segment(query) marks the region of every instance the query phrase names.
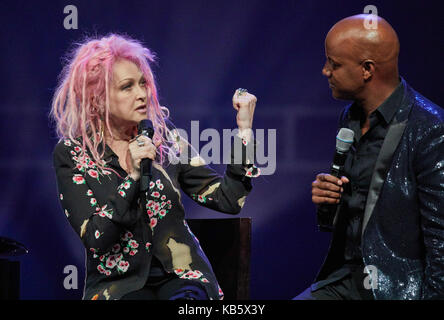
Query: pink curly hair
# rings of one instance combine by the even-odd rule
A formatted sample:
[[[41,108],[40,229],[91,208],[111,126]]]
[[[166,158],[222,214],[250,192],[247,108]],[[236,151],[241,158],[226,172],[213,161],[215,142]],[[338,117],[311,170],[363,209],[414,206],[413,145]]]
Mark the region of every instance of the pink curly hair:
[[[66,63],[59,77],[59,83],[53,97],[50,115],[56,122],[56,133],[60,140],[70,139],[76,142],[75,138],[81,137],[83,142],[81,158],[85,156],[85,146],[87,146],[100,169],[104,170],[104,163],[102,159],[105,149],[104,129],[111,135],[109,116],[109,89],[113,74],[112,69],[115,62],[119,59],[126,59],[136,64],[144,76],[147,83],[148,111],[148,117],[153,123],[155,133],[152,140],[162,142],[157,149],[156,161],[162,164],[170,150],[170,146],[174,142],[170,142],[171,132],[166,125],[169,114],[168,109],[159,105],[156,86],[150,63],[154,61],[154,54],[137,40],[123,35],[111,34],[100,39],[94,39],[88,38],[84,41],[77,44],[66,60]],[[99,155],[98,147],[102,143],[102,151]]]

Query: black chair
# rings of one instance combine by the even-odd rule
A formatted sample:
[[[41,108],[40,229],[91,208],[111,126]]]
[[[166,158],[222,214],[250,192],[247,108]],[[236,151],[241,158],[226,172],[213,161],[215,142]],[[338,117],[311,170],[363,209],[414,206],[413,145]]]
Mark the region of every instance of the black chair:
[[[224,300],[245,300],[249,299],[250,293],[250,265],[251,243],[251,218],[230,218],[226,219],[186,219],[192,231],[199,240],[201,246],[208,258],[212,266],[219,283],[224,293]]]
[[[17,256],[28,252],[24,245],[14,240],[4,237],[0,237],[0,300],[16,300],[20,298],[20,261],[13,261],[8,258],[12,257]]]

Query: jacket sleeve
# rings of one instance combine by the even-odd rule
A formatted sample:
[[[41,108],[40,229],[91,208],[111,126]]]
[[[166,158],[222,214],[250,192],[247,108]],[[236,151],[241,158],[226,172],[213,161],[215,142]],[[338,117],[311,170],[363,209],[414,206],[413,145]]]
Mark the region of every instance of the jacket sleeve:
[[[423,299],[444,299],[444,123],[430,127],[426,138],[421,144],[421,149],[417,158],[415,167],[418,185],[418,194],[423,234],[425,247],[425,274],[423,294]]]
[[[256,177],[260,175],[260,169],[253,165],[255,150],[255,141],[253,140],[249,143],[245,140],[235,136],[231,149],[231,162],[227,166],[224,176],[220,176],[219,174],[204,163],[203,159],[198,156],[192,158],[188,156],[188,161],[180,164],[179,182],[181,187],[184,192],[199,204],[214,210],[230,214],[235,214],[239,213],[244,204],[246,197],[252,189],[251,178]]]
[[[88,173],[100,176],[100,183],[105,187],[111,171],[104,171],[99,173],[98,169],[87,167],[74,163],[74,159],[77,159],[74,148],[80,148],[70,140],[65,140],[56,145],[53,155],[54,166],[56,172],[57,184],[61,205],[69,222],[82,241],[86,249],[97,255],[109,252],[114,244],[118,243],[120,237],[125,228],[130,228],[139,218],[135,199],[139,190],[137,182],[127,176],[124,181],[117,189],[110,192],[106,203],[98,203],[85,177]]]

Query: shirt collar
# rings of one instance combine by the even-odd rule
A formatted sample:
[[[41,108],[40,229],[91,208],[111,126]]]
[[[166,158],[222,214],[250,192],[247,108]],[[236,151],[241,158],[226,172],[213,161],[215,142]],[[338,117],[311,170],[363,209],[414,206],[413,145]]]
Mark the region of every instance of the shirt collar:
[[[393,118],[395,114],[399,108],[403,98],[404,86],[402,80],[398,85],[392,93],[375,111],[376,114],[379,114],[386,124],[389,124]],[[349,119],[359,119],[362,115],[362,110],[354,102],[351,107],[348,115]]]
[[[107,144],[105,144],[105,151],[103,156],[103,160],[107,161],[108,160],[114,157],[118,157],[117,156]],[[98,145],[98,149],[99,155],[102,152],[103,148],[103,144],[102,143]]]
[[[117,156],[111,148],[106,144],[105,147],[105,153],[103,155],[103,160],[105,160],[105,161]],[[102,148],[102,145],[100,145],[100,148]]]
[[[388,98],[377,108],[377,112],[381,115],[386,123],[386,124],[390,123],[394,116],[396,112],[399,108],[403,97],[404,87],[402,81],[400,81],[400,82],[396,88]]]

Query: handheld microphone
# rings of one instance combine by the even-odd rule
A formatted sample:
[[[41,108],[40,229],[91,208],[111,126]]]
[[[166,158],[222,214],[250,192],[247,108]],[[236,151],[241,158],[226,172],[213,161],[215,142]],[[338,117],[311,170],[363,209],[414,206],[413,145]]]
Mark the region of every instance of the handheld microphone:
[[[339,178],[343,175],[344,166],[347,154],[353,142],[354,133],[351,129],[345,128],[341,128],[336,138],[336,150],[331,167],[331,175]]]
[[[336,138],[336,149],[335,153],[331,167],[331,175],[339,178],[343,175],[344,171],[344,167],[347,154],[353,142],[354,135],[353,131],[347,128],[341,128]],[[334,222],[338,208],[338,204],[323,204],[318,206],[317,213],[318,226],[321,231],[331,231],[333,228]]]
[[[148,189],[149,185],[152,175],[151,170],[152,164],[152,160],[148,158],[141,159],[140,170],[140,192],[144,192]],[[138,126],[138,134],[144,135],[152,139],[154,134],[153,124],[150,120],[146,119],[141,121]]]

